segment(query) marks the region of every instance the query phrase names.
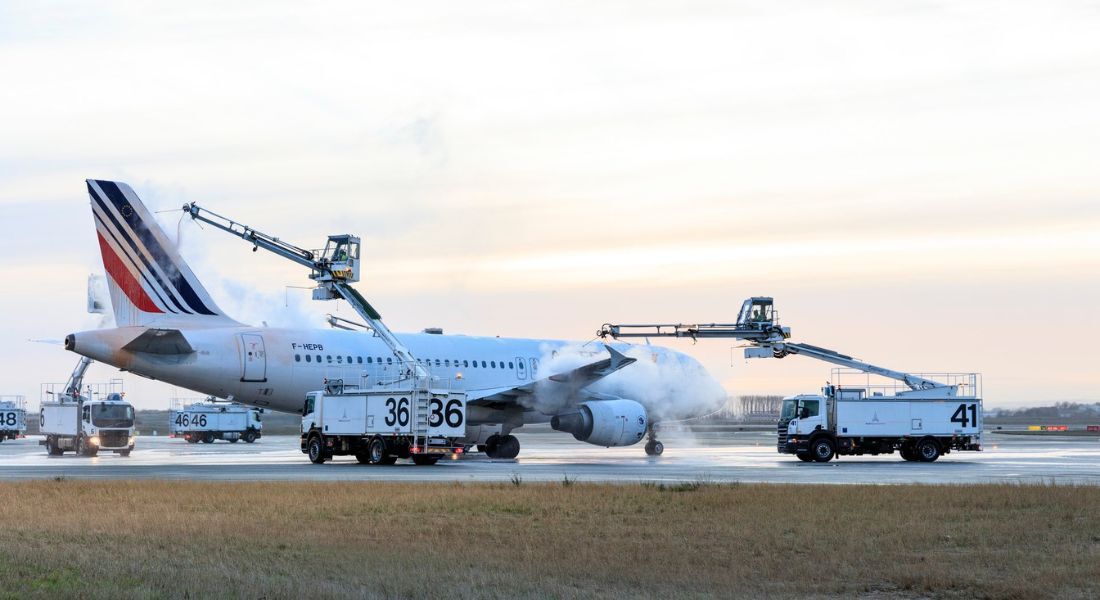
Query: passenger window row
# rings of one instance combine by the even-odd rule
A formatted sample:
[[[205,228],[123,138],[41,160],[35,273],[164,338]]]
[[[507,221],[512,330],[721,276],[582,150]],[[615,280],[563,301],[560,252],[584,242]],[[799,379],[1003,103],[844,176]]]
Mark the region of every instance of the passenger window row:
[[[295,354],[295,362],[338,364],[364,364],[364,356],[357,357],[338,355],[325,355]],[[478,368],[479,360],[434,359],[434,366],[439,367],[443,366],[448,367],[452,366],[466,368]],[[515,363],[511,361],[498,361],[489,361],[481,360],[480,368],[505,369],[515,369]],[[365,358],[365,364],[383,364],[383,357],[369,357]],[[433,366],[433,359],[416,359],[422,364]],[[393,365],[393,357],[387,357],[384,364]]]

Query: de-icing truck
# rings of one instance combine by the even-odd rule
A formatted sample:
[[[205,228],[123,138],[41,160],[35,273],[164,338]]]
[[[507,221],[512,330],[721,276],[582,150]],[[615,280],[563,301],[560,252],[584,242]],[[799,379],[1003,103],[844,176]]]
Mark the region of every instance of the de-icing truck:
[[[25,404],[25,396],[0,396],[0,443],[6,439],[16,439],[24,436],[26,431]]]
[[[55,384],[44,384],[40,415],[40,432],[46,437],[39,443],[46,446],[49,455],[58,456],[69,450],[85,456],[96,456],[100,450],[112,451],[122,456],[129,456],[135,445],[135,412],[133,406],[123,399],[120,380],[106,386],[101,386],[97,394],[93,385],[86,391],[82,391],[84,374],[92,361],[83,357],[61,391],[54,392]],[[101,399],[92,399],[96,395]]]
[[[906,461],[935,462],[941,455],[956,451],[980,451],[982,447],[982,400],[980,396],[980,377],[976,374],[944,374],[945,384],[918,389],[888,390],[889,386],[843,385],[839,383],[846,370],[836,369],[820,395],[806,394],[785,398],[778,426],[778,452],[795,455],[804,462],[826,462],[839,455],[890,454],[896,451]],[[938,376],[920,375],[926,381]]]
[[[261,409],[254,408],[231,402],[218,402],[212,397],[203,402],[197,402],[179,407],[173,406],[169,413],[169,429],[171,437],[181,437],[190,443],[204,442],[208,444],[220,439],[233,443],[242,440],[247,443],[253,443],[262,436]]]

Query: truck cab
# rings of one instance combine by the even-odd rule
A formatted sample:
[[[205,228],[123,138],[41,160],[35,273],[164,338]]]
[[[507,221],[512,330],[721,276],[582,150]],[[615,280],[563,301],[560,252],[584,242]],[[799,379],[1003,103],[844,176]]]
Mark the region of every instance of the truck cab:
[[[106,400],[97,400],[85,401],[81,408],[81,427],[89,449],[93,453],[101,449],[128,454],[134,447],[134,435],[135,413],[133,406],[123,400],[119,394],[110,394]]]
[[[790,437],[802,436],[807,437],[814,431],[822,429],[828,429],[828,424],[825,420],[825,410],[827,399],[822,395],[803,394],[784,399],[778,425],[778,451],[783,453],[788,451],[787,444]]]

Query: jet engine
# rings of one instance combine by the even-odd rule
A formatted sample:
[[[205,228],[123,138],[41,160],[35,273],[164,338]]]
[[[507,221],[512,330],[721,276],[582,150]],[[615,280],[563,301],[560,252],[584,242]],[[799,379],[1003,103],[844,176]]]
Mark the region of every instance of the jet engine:
[[[646,433],[648,422],[647,412],[641,404],[633,400],[620,399],[616,400],[586,402],[579,404],[576,411],[557,415],[551,418],[551,427],[555,430],[571,433],[577,440],[604,447],[633,445],[642,439]]]

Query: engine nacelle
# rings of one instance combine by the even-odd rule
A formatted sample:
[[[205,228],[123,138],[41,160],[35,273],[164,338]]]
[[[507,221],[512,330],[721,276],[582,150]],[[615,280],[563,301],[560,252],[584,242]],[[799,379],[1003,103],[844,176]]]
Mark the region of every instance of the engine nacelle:
[[[647,429],[648,419],[646,409],[639,403],[632,400],[621,400],[597,401],[581,403],[576,411],[553,416],[551,420],[551,427],[555,430],[571,433],[577,440],[605,447],[634,445],[644,437]]]

